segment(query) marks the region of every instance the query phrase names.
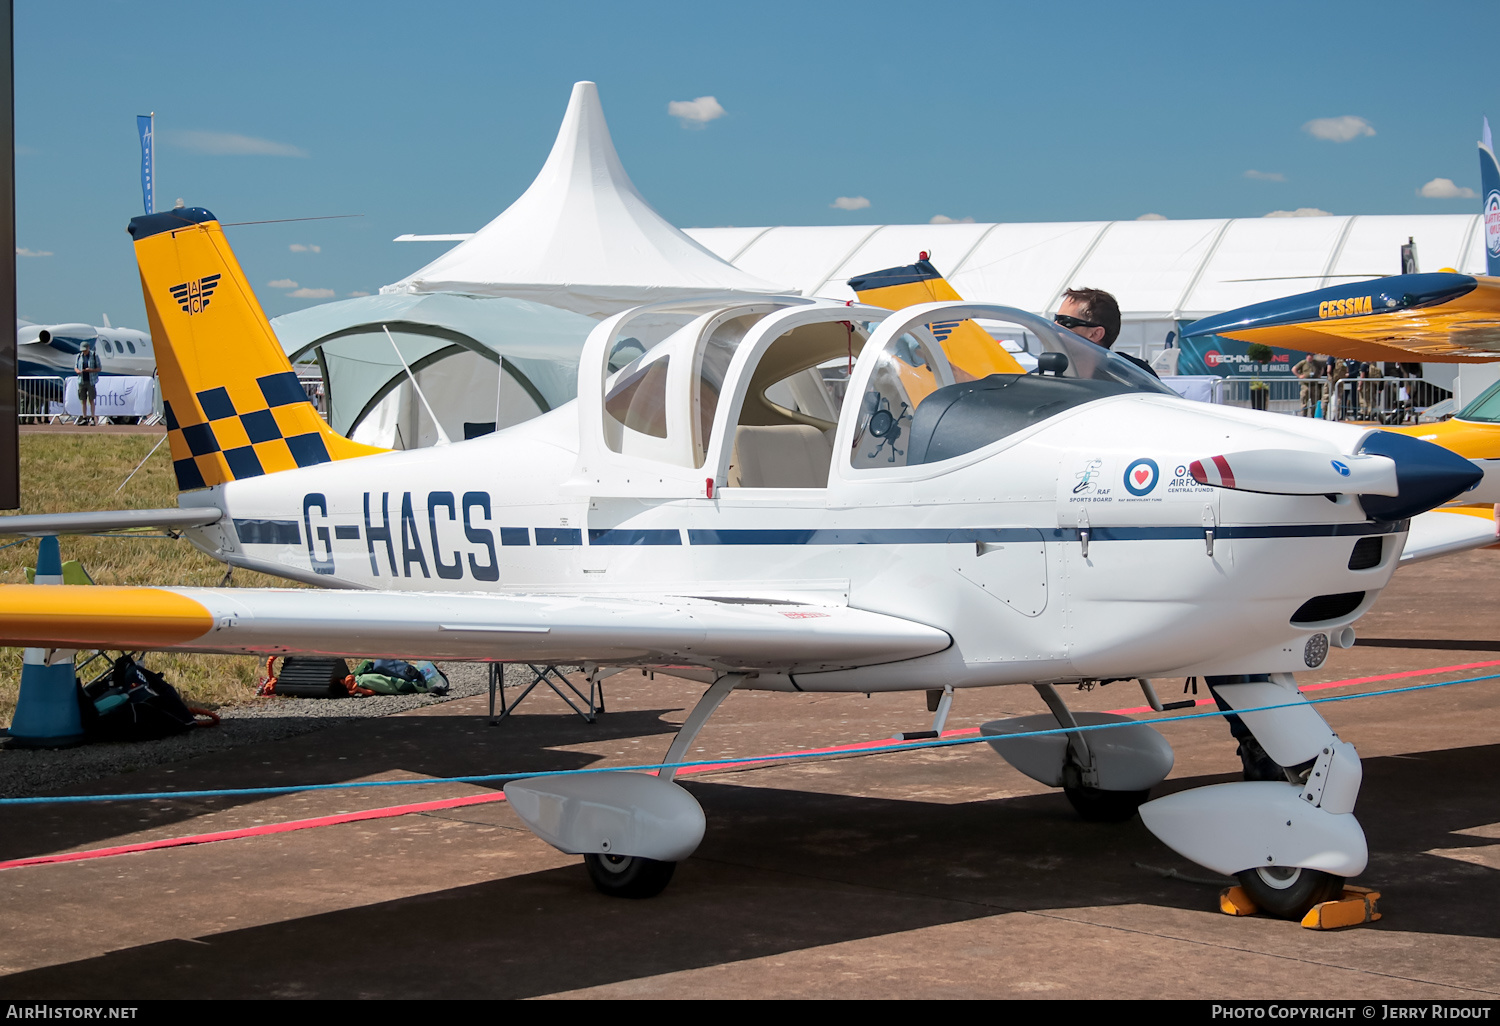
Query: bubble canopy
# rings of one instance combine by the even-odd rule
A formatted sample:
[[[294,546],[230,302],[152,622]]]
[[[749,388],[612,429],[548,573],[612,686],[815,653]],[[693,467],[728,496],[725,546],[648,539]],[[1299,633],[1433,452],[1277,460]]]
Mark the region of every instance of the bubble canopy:
[[[952,406],[954,386],[974,386],[975,378],[954,369],[931,324],[972,317],[1022,326],[1037,338],[1055,373],[1049,376],[996,374],[980,380],[989,392],[1020,383],[1011,393],[1032,412],[1011,411],[994,423],[996,434],[962,450],[966,452],[1072,405],[1126,392],[1175,393],[1127,360],[1027,312],[990,304],[938,302],[894,312],[874,307],[789,297],[737,301],[725,298],[649,305],[611,317],[593,330],[579,360],[580,451],[572,485],[594,495],[693,496],[721,488],[826,488],[831,472],[882,473],[907,467],[912,418],[935,397]],[[675,317],[681,324],[652,346],[639,342],[639,326]],[[997,393],[986,400],[989,406],[1015,406]],[[910,464],[941,462],[931,450]]]

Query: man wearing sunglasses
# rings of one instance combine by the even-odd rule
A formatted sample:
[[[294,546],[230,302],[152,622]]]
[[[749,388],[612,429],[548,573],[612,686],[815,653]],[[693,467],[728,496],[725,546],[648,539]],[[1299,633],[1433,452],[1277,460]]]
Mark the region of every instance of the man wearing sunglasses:
[[[1111,349],[1119,333],[1121,321],[1118,303],[1110,293],[1097,289],[1082,288],[1067,290],[1054,320],[1057,324],[1106,349]],[[1156,372],[1144,361],[1124,353],[1118,354],[1154,376]]]

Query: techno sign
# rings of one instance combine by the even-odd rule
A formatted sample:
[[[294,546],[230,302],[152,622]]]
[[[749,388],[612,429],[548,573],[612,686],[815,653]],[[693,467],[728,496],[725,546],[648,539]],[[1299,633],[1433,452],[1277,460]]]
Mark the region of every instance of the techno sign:
[[[1177,367],[1178,375],[1214,375],[1222,377],[1293,378],[1292,368],[1307,355],[1296,350],[1274,349],[1269,362],[1252,361],[1247,352],[1250,343],[1213,335],[1182,338],[1178,343],[1180,350]]]

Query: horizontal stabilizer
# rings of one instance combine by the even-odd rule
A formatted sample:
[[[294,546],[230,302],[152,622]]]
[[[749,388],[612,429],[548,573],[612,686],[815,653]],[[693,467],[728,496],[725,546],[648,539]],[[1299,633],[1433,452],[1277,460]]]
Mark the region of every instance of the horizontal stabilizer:
[[[39,536],[73,534],[92,534],[126,530],[155,528],[169,530],[180,530],[208,525],[217,522],[222,516],[221,509],[210,507],[180,508],[97,511],[0,517],[0,536]]]
[[[1460,506],[1432,510],[1413,517],[1400,560],[1400,566],[1500,543],[1494,511],[1490,506]]]
[[[1305,451],[1265,449],[1219,455],[1191,462],[1190,473],[1200,484],[1236,490],[1283,495],[1358,494],[1393,496],[1399,495],[1396,462],[1387,456],[1351,455],[1329,456]]]
[[[651,665],[685,663],[722,669],[803,672],[890,662],[938,652],[952,643],[946,631],[900,618],[846,607],[796,602],[745,602],[699,598],[411,593],[375,591],[91,587],[0,585],[0,646],[185,651],[271,655],[291,654],[554,663],[612,662]]]

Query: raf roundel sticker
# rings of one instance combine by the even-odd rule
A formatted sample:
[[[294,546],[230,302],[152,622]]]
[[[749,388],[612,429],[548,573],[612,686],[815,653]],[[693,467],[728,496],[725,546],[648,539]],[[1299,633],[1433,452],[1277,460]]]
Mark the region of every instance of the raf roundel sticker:
[[[1153,490],[1159,480],[1159,469],[1155,461],[1148,458],[1142,458],[1134,461],[1127,467],[1124,476],[1124,486],[1132,496],[1145,496]]]
[[[1486,247],[1489,254],[1495,257],[1500,257],[1500,191],[1492,190],[1487,195],[1484,206],[1484,223]]]

